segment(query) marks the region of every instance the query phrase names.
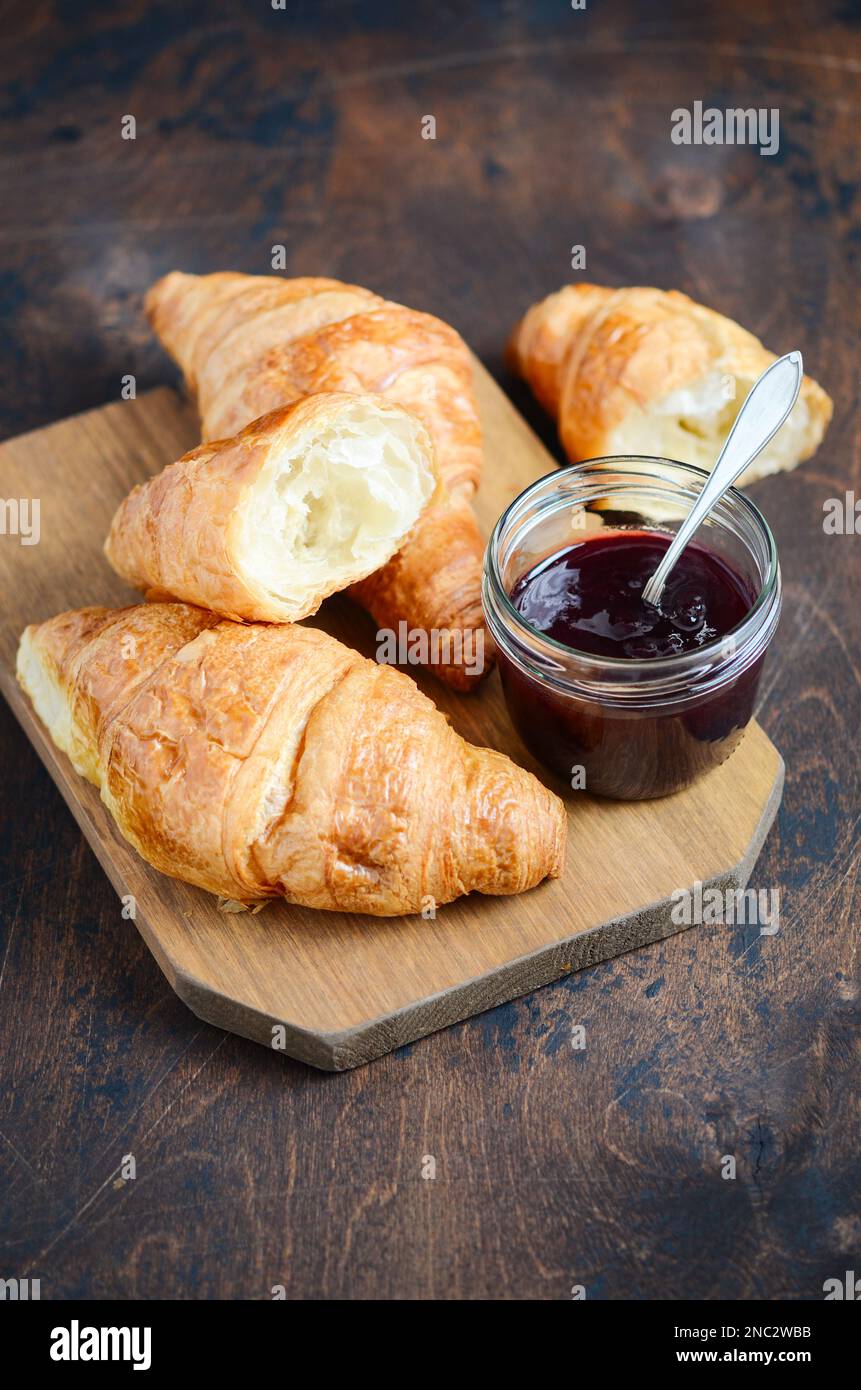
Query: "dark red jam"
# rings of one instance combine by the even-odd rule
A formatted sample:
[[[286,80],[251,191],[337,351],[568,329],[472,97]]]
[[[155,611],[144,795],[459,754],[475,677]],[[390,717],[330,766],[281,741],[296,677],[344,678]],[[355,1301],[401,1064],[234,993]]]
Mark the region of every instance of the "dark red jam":
[[[695,541],[688,546],[669,577],[658,608],[644,602],[641,593],[672,539],[659,532],[631,531],[586,539],[546,559],[518,579],[510,595],[513,605],[531,626],[572,650],[598,659],[617,658],[631,666],[600,671],[600,682],[648,680],[648,668],[638,677],[634,665],[693,652],[719,640],[741,622],[758,597],[746,580],[713,551]],[[500,669],[509,710],[524,742],[541,761],[587,792],[630,800],[662,795],[685,786],[730,756],[751,717],[763,657],[707,692],[676,692],[665,700],[648,694],[639,708],[635,698],[616,702],[578,681],[576,690],[563,690],[527,675],[500,651]]]
[[[701,647],[732,631],[749,611],[754,600],[743,580],[717,555],[693,542],[688,545],[668,578],[659,608],[644,602],[641,591],[666,552],[670,538],[659,533],[619,532],[581,542],[547,559],[519,579],[511,594],[513,604],[532,627],[565,645],[593,656],[639,660],[671,656]]]

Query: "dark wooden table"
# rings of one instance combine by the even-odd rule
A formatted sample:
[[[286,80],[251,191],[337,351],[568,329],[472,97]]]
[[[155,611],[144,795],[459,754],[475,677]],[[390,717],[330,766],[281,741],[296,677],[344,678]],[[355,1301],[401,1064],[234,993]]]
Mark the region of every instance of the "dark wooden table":
[[[779,537],[786,612],[764,685],[761,721],[787,760],[786,800],[751,883],[781,890],[780,933],[707,926],[583,973],[347,1075],[324,1076],[198,1022],[172,994],[5,705],[0,710],[0,1058],[0,1277],[41,1276],[43,1297],[267,1298],[277,1283],[295,1298],[567,1299],[576,1283],[592,1298],[821,1298],[823,1280],[860,1267],[857,950],[861,696],[861,535],[825,535],[822,503],[861,488],[859,412],[861,13],[858,3],[590,0],[582,13],[560,0],[500,3],[294,3],[274,12],[268,0],[62,4],[12,0],[3,5],[0,427],[7,436],[117,397],[128,372],[143,390],[172,376],[140,313],[143,289],[166,269],[270,271],[272,245],[286,246],[288,272],[349,278],[454,322],[549,441],[553,431],[502,368],[503,341],[527,303],[570,279],[571,245],[586,247],[588,279],[680,288],[743,322],[779,352],[798,346],[836,401],[834,424],[817,459],[752,491]],[[770,158],[748,147],[673,145],[670,113],[694,103],[779,109],[780,151]],[[587,1024],[585,1053],[568,1045],[576,1022]],[[136,1159],[134,1182],[116,1176],[125,1154]],[[436,116],[437,140],[421,139],[422,116]],[[120,139],[123,116],[136,117],[136,140]],[[721,1179],[722,1156],[735,1156],[736,1180]],[[424,1155],[436,1157],[436,1180],[422,1179]],[[625,868],[585,864],[584,874]]]

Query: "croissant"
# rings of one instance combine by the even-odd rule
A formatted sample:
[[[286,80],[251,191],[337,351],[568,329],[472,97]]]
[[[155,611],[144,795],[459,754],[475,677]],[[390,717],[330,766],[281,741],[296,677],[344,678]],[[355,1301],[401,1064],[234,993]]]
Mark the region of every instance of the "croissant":
[[[540,403],[557,419],[562,445],[572,463],[592,457],[632,454],[666,457],[710,469],[752,384],[775,358],[754,336],[732,321],[677,292],[646,288],[611,289],[589,284],[569,285],[531,307],[514,331],[508,347],[510,364],[529,384]],[[786,424],[741,477],[742,485],[774,472],[793,468],[816,452],[831,419],[832,401],[816,382],[804,376],[800,396]]]
[[[308,395],[336,391],[377,393],[418,415],[434,443],[442,485],[395,559],[358,584],[350,593],[372,614],[379,628],[396,630],[401,622],[426,634],[448,634],[451,642],[430,644],[430,664],[437,675],[458,689],[468,690],[491,668],[493,651],[484,623],[480,594],[484,544],[469,502],[480,480],[481,433],[468,350],[456,331],[437,318],[382,299],[366,289],[323,278],[284,279],[225,273],[197,276],[173,272],[155,284],[147,294],[146,309],[156,334],[180,366],[197,400],[204,440],[232,435],[261,415]]]
[[[293,625],[237,624],[183,603],[151,603],[114,611],[99,607],[72,611],[25,630],[18,651],[17,676],[56,744],[98,788],[121,833],[151,865],[169,875],[241,902],[280,896],[302,906],[386,916],[419,911],[432,900],[439,905],[473,890],[489,894],[516,894],[562,872],[566,820],[562,802],[534,777],[497,752],[468,745],[406,674],[362,657],[319,630]]]
[[[314,614],[325,597],[374,572],[393,555],[438,487],[431,439],[417,417],[380,397],[339,393],[308,397],[257,420],[232,439],[203,445],[133,490],[116,512],[105,546],[106,557],[118,573],[138,588],[166,593],[232,618],[284,622]]]

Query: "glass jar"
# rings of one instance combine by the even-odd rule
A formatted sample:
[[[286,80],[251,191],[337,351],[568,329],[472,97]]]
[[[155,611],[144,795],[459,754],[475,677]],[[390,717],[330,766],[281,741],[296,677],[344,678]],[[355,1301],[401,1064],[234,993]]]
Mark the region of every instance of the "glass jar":
[[[656,458],[628,456],[591,460],[554,471],[522,492],[498,520],[484,558],[483,599],[488,626],[497,646],[501,679],[509,714],[524,743],[537,758],[573,786],[614,799],[641,799],[666,795],[687,786],[726,760],[738,745],[751,718],[765,654],[777,626],[781,603],[780,573],[774,539],[759,509],[739,491],[731,488],[697,532],[697,541],[717,554],[739,576],[755,599],[743,620],[727,634],[697,649],[654,659],[601,658],[561,644],[528,624],[509,599],[516,582],[542,561],[589,537],[620,531],[676,532],[708,476],[698,467]]]

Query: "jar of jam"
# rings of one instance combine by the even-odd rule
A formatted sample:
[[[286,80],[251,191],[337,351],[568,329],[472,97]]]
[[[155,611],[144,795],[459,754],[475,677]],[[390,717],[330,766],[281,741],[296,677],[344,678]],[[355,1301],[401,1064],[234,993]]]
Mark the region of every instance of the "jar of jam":
[[[489,629],[496,643],[503,690],[511,718],[529,751],[573,787],[616,799],[659,797],[686,787],[731,756],[751,718],[765,654],[777,626],[781,603],[780,575],[774,539],[759,509],[739,491],[732,488],[712,511],[670,575],[658,609],[644,603],[640,592],[707,479],[702,468],[661,459],[629,456],[593,460],[556,471],[532,484],[510,505],[495,527],[485,558],[483,599]]]

